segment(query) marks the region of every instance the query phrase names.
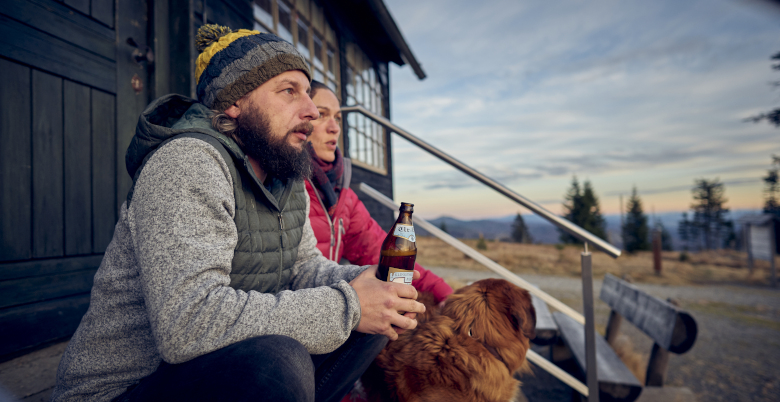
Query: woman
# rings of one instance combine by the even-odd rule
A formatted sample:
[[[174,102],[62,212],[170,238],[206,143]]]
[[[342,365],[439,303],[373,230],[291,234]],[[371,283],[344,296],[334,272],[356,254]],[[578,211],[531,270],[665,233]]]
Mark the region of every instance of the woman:
[[[312,227],[318,241],[317,245],[325,257],[338,262],[343,258],[356,265],[370,265],[378,263],[381,245],[387,234],[370,215],[354,191],[349,188],[351,176],[351,160],[343,157],[337,146],[341,128],[341,115],[339,101],[330,88],[314,80],[311,85],[311,97],[319,111],[320,117],[312,123],[314,128],[309,138],[311,142],[308,146],[312,161],[313,172],[311,178],[305,182],[311,201],[310,218]],[[413,284],[418,291],[428,291],[433,293],[437,303],[442,303],[452,291],[451,287],[439,277],[418,264],[414,265],[421,275]]]

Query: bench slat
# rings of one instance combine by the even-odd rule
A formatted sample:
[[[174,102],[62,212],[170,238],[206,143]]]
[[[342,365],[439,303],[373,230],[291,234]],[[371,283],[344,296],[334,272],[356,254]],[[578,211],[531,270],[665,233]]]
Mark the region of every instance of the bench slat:
[[[640,290],[633,285],[619,279],[613,275],[607,273],[603,281],[600,296],[601,300],[607,303],[611,308],[646,334],[662,347],[675,353],[683,353],[692,347],[696,337],[697,329],[695,321],[689,314],[666,302],[650,295]]]
[[[610,400],[632,401],[636,399],[641,391],[642,385],[629,369],[625,365],[601,336],[596,335],[596,359],[600,393],[606,393],[610,395]],[[584,326],[565,315],[559,312],[554,312],[553,317],[557,324],[562,338],[572,353],[579,366],[583,371],[586,366],[585,355],[585,333]]]
[[[534,295],[532,295],[532,301],[536,314],[536,328],[535,326],[536,337],[532,343],[542,346],[550,344],[556,341],[558,334],[558,327],[554,320],[546,303],[542,300]]]

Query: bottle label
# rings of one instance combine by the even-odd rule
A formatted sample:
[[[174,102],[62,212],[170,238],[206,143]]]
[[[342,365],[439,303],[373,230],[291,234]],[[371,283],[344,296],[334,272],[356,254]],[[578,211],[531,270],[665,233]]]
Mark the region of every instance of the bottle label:
[[[404,270],[392,267],[389,267],[388,272],[388,277],[387,282],[405,283],[411,285],[413,278],[413,271],[408,270]]]
[[[397,224],[394,230],[393,235],[397,237],[404,238],[414,243],[416,238],[415,236],[414,227],[411,225],[401,224]]]

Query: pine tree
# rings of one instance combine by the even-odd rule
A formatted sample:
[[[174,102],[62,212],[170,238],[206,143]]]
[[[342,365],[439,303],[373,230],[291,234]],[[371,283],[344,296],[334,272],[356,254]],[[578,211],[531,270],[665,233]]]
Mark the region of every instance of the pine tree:
[[[446,227],[446,223],[443,218],[442,221],[440,223],[440,228],[443,232],[448,233],[447,226]]]
[[[485,241],[484,237],[482,233],[480,233],[479,236],[479,238],[477,242],[476,247],[479,250],[487,250],[487,245]]]
[[[529,244],[534,242],[527,227],[521,214],[517,213],[516,217],[512,225],[512,229],[511,236],[514,241],[518,243],[524,243]]]
[[[634,187],[631,196],[628,201],[627,214],[624,225],[622,228],[622,234],[624,249],[630,253],[637,251],[650,249],[650,245],[648,241],[648,237],[649,231],[648,227],[647,216],[643,213],[641,201],[637,193],[636,187]]]
[[[582,190],[575,175],[572,180],[572,186],[567,192],[565,197],[566,201],[563,206],[566,212],[563,217],[586,230],[603,239],[606,239],[606,226],[605,221],[600,211],[599,201],[593,190],[589,180],[584,181]],[[562,243],[578,243],[581,241],[561,230],[560,239]]]
[[[660,220],[655,223],[655,230],[660,231],[661,235],[661,246],[663,251],[673,251],[673,245],[671,235]]]
[[[725,186],[716,179],[712,180],[702,179],[697,179],[692,190],[694,202],[691,207],[694,213],[693,220],[693,224],[698,232],[703,236],[705,249],[712,249],[717,246],[722,238],[724,230],[728,226],[726,215],[730,210],[724,206],[727,201],[724,194],[725,192]]]
[[[766,195],[763,211],[766,213],[771,213],[780,216],[780,201],[777,196],[780,195],[780,182],[779,178],[780,174],[780,157],[773,155],[772,158],[772,167],[767,171],[767,176],[763,178],[765,185],[764,191]]]
[[[780,108],[776,108],[772,110],[755,116],[747,118],[746,121],[761,122],[759,121],[765,120],[776,127],[780,127]],[[779,52],[771,56],[770,60],[780,61],[780,52]],[[775,70],[780,70],[780,63],[772,64],[771,68]],[[770,82],[775,88],[780,87],[780,81]]]
[[[691,232],[691,223],[688,219],[688,215],[687,212],[682,212],[682,219],[678,223],[678,235],[680,239],[683,244],[682,247],[684,251],[689,251],[690,243],[693,239],[693,235]]]

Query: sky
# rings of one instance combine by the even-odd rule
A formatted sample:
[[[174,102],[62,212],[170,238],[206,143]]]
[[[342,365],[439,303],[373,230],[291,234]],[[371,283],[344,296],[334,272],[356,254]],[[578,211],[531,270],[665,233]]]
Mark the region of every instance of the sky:
[[[391,120],[402,128],[555,213],[562,213],[561,203],[574,175],[581,181],[589,179],[606,214],[619,213],[621,194],[625,202],[635,185],[647,212],[687,211],[692,201],[690,190],[696,178],[718,179],[726,185],[727,206],[733,209],[760,209],[763,204],[761,179],[770,165],[772,154],[780,154],[780,130],[766,123],[747,123],[743,119],[780,106],[780,89],[769,84],[780,79],[780,71],[772,70],[770,57],[780,51],[780,8],[758,0],[624,1],[545,1],[385,0],[386,5],[428,77],[420,82],[409,66],[390,65]],[[528,211],[394,134],[392,148],[395,201],[415,202],[415,214],[427,219],[447,215],[462,219],[498,217]]]

